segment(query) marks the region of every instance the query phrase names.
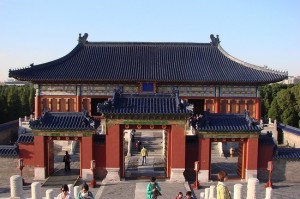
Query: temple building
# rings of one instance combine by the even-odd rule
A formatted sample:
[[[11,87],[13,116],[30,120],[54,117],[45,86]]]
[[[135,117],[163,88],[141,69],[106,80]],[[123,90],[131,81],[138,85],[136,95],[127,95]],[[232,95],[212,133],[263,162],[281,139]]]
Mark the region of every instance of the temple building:
[[[260,86],[281,81],[288,77],[287,72],[277,71],[247,63],[228,54],[220,45],[219,37],[212,35],[210,43],[196,43],[120,42],[91,42],[87,40],[88,34],[83,35],[79,35],[78,44],[70,53],[61,58],[46,63],[9,71],[9,76],[18,80],[32,82],[36,88],[34,120],[30,124],[33,134],[28,142],[19,142],[19,156],[23,158],[26,164],[33,166],[35,179],[44,179],[54,173],[53,142],[57,140],[75,141],[80,143],[80,176],[84,179],[89,179],[91,175],[91,161],[95,160],[96,175],[104,178],[108,181],[118,181],[125,176],[125,146],[124,132],[131,129],[143,131],[152,130],[162,133],[165,164],[165,173],[163,177],[172,181],[184,181],[186,171],[193,170],[195,161],[199,161],[199,181],[209,181],[212,177],[212,146],[215,144],[223,149],[235,148],[237,159],[237,178],[244,179],[255,176],[260,168],[266,168],[268,160],[272,159],[272,143],[260,140],[261,127],[259,122],[261,115]]]

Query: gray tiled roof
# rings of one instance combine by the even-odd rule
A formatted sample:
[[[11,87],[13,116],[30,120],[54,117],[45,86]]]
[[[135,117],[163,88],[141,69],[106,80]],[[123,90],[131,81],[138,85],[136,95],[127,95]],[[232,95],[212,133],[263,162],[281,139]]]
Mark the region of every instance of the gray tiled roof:
[[[0,157],[9,157],[18,156],[18,149],[16,145],[0,145]]]
[[[34,142],[34,138],[33,134],[27,134],[29,133],[23,135],[22,133],[18,138],[17,143],[33,143]]]
[[[300,148],[277,148],[277,152],[274,158],[277,159],[285,159],[296,160],[300,160]]]
[[[210,113],[206,112],[201,119],[200,119],[195,123],[195,127],[198,131],[205,132],[259,132],[261,129],[258,124],[258,123],[247,117],[247,113],[243,114],[226,114]]]
[[[226,53],[219,45],[216,46],[209,43],[169,43],[123,42],[87,42],[80,43],[67,55],[59,59],[43,64],[35,65],[22,69],[10,70],[9,76],[19,80],[37,82],[78,82],[76,83],[92,82],[97,83],[110,81],[121,82],[134,82],[138,81],[153,82],[169,82],[190,83],[213,84],[219,85],[222,84],[263,84],[281,81],[289,76],[286,72],[275,71],[264,67],[255,66],[239,60]]]
[[[149,94],[127,94],[116,92],[114,95],[113,99],[98,105],[97,108],[98,113],[106,115],[107,114],[141,114],[145,115],[149,114],[160,115],[191,115],[193,112],[186,107],[190,104],[183,104],[180,100],[178,94],[157,94],[153,93]]]
[[[88,130],[92,130],[98,127],[99,126],[99,122],[94,120],[90,117],[84,112],[45,112],[40,119],[33,121],[30,122],[30,128],[38,130],[54,130],[58,131],[63,130],[81,130],[79,131]]]

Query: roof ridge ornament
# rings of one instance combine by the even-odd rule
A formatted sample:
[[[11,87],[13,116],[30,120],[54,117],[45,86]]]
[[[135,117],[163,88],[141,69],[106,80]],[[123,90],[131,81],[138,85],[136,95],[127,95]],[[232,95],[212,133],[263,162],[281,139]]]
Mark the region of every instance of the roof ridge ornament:
[[[211,41],[212,42],[210,42],[212,46],[218,46],[220,42],[219,38],[219,34],[218,36],[217,34],[215,38],[214,34],[212,34],[210,35]]]
[[[82,44],[86,44],[87,43],[88,33],[85,33],[82,37],[80,32],[79,35],[78,42]]]

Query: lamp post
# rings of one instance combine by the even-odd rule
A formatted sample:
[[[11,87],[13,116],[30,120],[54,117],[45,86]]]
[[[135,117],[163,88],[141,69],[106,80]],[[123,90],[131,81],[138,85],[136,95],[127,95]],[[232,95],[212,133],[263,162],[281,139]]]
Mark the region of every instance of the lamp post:
[[[22,171],[25,165],[24,164],[24,159],[22,158],[21,157],[18,161],[18,168],[20,169],[22,180],[23,186],[25,183],[25,181],[22,175]]]
[[[90,183],[90,185],[93,189],[96,185],[95,176],[95,171],[96,165],[95,160],[91,160],[91,166],[90,164],[91,168],[90,168],[92,172],[92,179]]]
[[[195,161],[194,166],[194,168],[196,176],[195,181],[193,185],[193,188],[198,189],[199,189],[200,185],[199,184],[198,177],[198,173],[200,169],[199,165],[199,161]]]
[[[273,164],[272,161],[268,161],[268,165],[267,169],[269,173],[269,177],[268,181],[265,186],[266,187],[271,187],[272,189],[272,182],[271,177],[273,168]]]

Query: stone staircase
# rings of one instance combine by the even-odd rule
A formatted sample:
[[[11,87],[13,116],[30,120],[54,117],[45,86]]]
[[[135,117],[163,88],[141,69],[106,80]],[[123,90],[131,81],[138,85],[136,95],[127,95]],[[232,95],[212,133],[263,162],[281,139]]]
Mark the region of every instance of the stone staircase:
[[[236,153],[234,157],[230,157],[229,152],[226,148],[227,145],[231,147],[232,143],[228,142],[226,146],[226,143],[216,142],[212,142],[211,145],[211,179],[213,180],[217,180],[217,173],[222,170],[227,172],[229,176],[229,178],[237,178],[239,177],[237,173],[237,167],[238,157]]]
[[[134,142],[132,145],[131,152],[132,156],[140,156],[140,154],[137,149],[135,145],[138,140],[139,140],[142,142],[142,146],[146,146],[145,147],[148,151],[148,156],[162,156],[163,154],[163,142],[162,133],[157,131],[149,131],[151,130],[147,131],[139,132],[138,131],[135,133],[135,137]]]

